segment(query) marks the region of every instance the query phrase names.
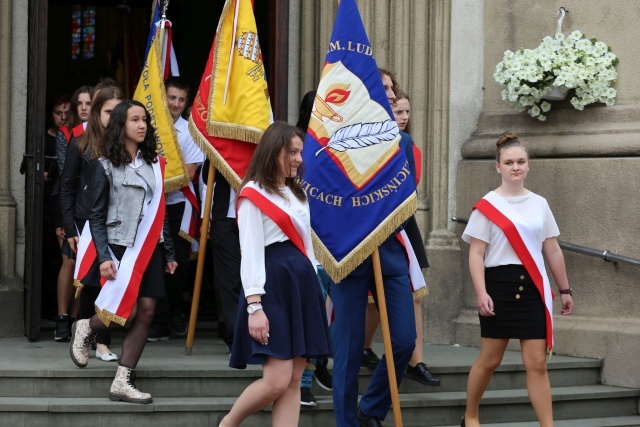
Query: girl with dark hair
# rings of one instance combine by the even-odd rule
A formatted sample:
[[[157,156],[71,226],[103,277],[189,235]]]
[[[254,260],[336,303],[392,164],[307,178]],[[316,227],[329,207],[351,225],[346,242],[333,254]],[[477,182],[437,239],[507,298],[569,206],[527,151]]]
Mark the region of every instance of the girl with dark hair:
[[[66,237],[62,221],[60,205],[60,180],[58,180],[52,193],[52,209],[56,232],[62,252],[62,264],[58,273],[57,288],[58,313],[54,335],[54,339],[60,342],[70,340],[69,325],[77,317],[79,305],[70,300],[73,287],[73,277],[75,265],[75,255],[65,243]],[[63,174],[68,145],[72,138],[80,136],[84,130],[84,124],[88,120],[91,109],[91,102],[94,91],[91,86],[82,86],[73,93],[70,101],[69,114],[65,125],[58,129],[55,142],[58,171]]]
[[[272,426],[298,426],[300,406],[300,380],[307,358],[327,356],[329,352],[327,318],[322,295],[315,268],[317,264],[312,247],[309,208],[305,193],[301,187],[303,135],[296,127],[277,121],[266,130],[255,151],[238,197],[238,225],[242,252],[241,271],[243,290],[241,294],[230,362],[230,367],[243,368],[248,364],[262,364],[264,377],[252,383],[240,396],[229,413],[219,415],[217,426],[238,426],[245,418],[273,403]]]
[[[480,354],[470,370],[467,387],[466,411],[460,426],[479,427],[479,404],[494,371],[500,365],[510,338],[520,339],[529,397],[541,427],[553,427],[551,392],[546,363],[546,352],[553,348],[552,313],[553,296],[545,267],[545,257],[558,286],[562,302],[561,315],[570,315],[573,308],[572,292],[567,277],[563,255],[556,238],[560,233],[546,199],[523,187],[530,167],[527,144],[514,133],[507,131],[496,142],[496,171],[501,177],[501,185],[477,202],[461,238],[470,244],[469,267],[476,294],[482,340]]]
[[[79,138],[74,138],[69,144],[66,156],[65,167],[61,176],[60,197],[60,204],[63,224],[66,240],[63,244],[63,253],[75,255],[81,232],[87,226],[86,222],[89,218],[93,200],[94,188],[93,183],[96,169],[101,166],[97,159],[103,155],[102,141],[112,110],[125,98],[122,90],[117,87],[107,87],[96,93],[92,102],[92,109],[86,130]],[[81,294],[80,318],[90,317],[93,313],[93,305],[100,288],[96,273],[72,284],[81,289],[85,283],[91,286]],[[104,361],[116,361],[118,357],[109,350],[110,336],[109,332],[100,332],[96,339],[96,357]],[[58,288],[58,311],[64,314],[74,287],[64,282],[66,286]]]
[[[164,158],[157,158],[154,132],[149,114],[140,102],[126,101],[114,107],[104,137],[104,157],[99,159],[101,167],[96,168],[94,196],[89,222],[103,286],[95,303],[96,313],[89,319],[76,321],[73,325],[70,352],[73,362],[80,368],[88,364],[88,351],[97,331],[129,325],[123,343],[119,367],[110,391],[109,399],[135,403],[152,403],[151,394],[141,392],[135,385],[135,369],[145,346],[157,299],[164,296],[163,248],[167,273],[173,274],[177,266],[165,214],[164,186],[163,182]]]

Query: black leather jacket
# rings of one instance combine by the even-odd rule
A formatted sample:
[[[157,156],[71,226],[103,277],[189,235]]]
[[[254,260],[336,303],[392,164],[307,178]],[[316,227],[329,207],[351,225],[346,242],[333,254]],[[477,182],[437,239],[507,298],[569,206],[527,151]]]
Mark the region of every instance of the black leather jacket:
[[[81,155],[77,146],[77,138],[74,138],[68,145],[65,161],[60,180],[60,205],[62,217],[62,222],[67,238],[77,236],[78,232],[76,229],[75,218],[88,220],[90,216],[94,193],[94,181],[95,171],[99,163],[97,159],[91,160],[92,153]]]

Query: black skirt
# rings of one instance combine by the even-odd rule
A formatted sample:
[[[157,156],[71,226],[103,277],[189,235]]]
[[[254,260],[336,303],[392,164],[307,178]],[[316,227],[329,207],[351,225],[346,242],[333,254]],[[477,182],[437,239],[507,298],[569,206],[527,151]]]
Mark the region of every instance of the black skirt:
[[[268,345],[263,345],[249,336],[247,306],[244,291],[241,292],[238,306],[237,319],[229,365],[234,368],[243,369],[249,364],[264,364],[269,356],[284,360],[289,360],[297,356],[312,358],[329,356],[330,350],[326,309],[315,267],[289,240],[269,245],[265,249],[265,271],[266,275],[265,292],[261,299],[264,311],[269,321],[269,335]]]
[[[142,277],[138,296],[157,298],[161,298],[165,297],[164,270],[164,258],[162,244],[158,243],[155,248]],[[127,247],[125,246],[113,244],[109,244],[109,246],[118,261],[121,260]]]
[[[479,316],[481,329],[481,337],[488,338],[507,339],[511,338],[522,339],[546,339],[546,308],[539,292],[523,265],[507,265],[505,266],[493,267],[485,269],[485,280],[487,293],[493,300],[495,316]]]

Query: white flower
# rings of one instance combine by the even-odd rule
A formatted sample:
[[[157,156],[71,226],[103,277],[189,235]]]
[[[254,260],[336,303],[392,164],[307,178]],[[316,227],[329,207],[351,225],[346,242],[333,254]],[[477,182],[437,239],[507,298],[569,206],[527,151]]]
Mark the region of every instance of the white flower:
[[[533,117],[539,116],[541,111],[539,107],[538,106],[534,106],[530,109],[529,110],[529,114]]]
[[[544,101],[540,104],[541,111],[544,112],[548,112],[550,110],[551,106],[548,102]]]

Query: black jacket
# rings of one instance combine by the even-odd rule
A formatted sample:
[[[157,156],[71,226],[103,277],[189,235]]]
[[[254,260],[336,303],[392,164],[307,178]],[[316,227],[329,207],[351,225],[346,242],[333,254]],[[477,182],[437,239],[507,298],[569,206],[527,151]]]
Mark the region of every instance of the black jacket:
[[[89,220],[94,194],[94,179],[96,168],[101,165],[97,159],[91,160],[91,153],[83,155],[80,154],[77,145],[77,138],[74,138],[69,144],[65,160],[65,164],[60,179],[60,205],[62,217],[62,224],[66,234],[67,238],[77,236],[78,232],[76,229],[75,218]]]

